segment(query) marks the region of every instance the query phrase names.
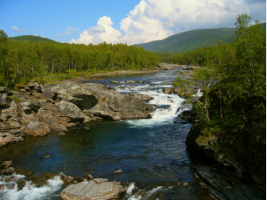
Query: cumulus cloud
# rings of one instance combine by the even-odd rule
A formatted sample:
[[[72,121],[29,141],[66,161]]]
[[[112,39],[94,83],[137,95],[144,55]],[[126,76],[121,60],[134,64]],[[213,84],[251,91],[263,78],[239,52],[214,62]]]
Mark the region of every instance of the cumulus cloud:
[[[80,33],[80,37],[78,40],[72,39],[70,43],[81,43],[88,44],[90,43],[97,44],[102,42],[105,41],[108,43],[115,43],[120,42],[119,39],[121,36],[121,32],[117,30],[112,27],[113,23],[111,20],[111,18],[106,16],[104,16],[100,18],[97,23],[97,26],[91,27],[91,28]]]
[[[12,29],[15,31],[17,31],[21,32],[22,31],[26,31],[26,29],[20,29],[16,26],[12,26]]]
[[[117,30],[112,27],[113,23],[110,17],[105,16],[101,17],[97,23],[97,26],[92,27],[80,33],[80,38],[76,40],[72,38],[71,43],[82,43],[86,44],[90,43],[97,44],[104,41],[111,43],[125,42],[129,44],[134,44],[163,39],[175,33],[182,32],[188,30],[203,28],[232,27],[238,14],[247,13],[255,19],[266,21],[266,1],[258,0],[254,1],[254,2],[246,0],[163,0],[141,0],[132,11],[130,11],[126,18],[122,19],[120,23],[120,30]]]
[[[58,36],[62,36],[64,34],[60,33],[57,33]]]

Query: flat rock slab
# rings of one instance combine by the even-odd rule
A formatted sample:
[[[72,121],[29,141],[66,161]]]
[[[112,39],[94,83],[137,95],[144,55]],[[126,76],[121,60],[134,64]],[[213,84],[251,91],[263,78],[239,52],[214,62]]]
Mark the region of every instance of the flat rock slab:
[[[70,185],[62,191],[60,195],[63,200],[106,200],[110,199],[117,198],[118,194],[126,190],[117,182],[105,182],[97,183],[93,180],[88,182],[75,184]]]

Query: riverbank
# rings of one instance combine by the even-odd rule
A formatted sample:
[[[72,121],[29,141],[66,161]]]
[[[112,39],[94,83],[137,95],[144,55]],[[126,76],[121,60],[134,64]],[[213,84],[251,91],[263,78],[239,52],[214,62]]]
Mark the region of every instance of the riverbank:
[[[68,72],[64,73],[56,74],[58,73],[50,74],[44,77],[43,81],[47,83],[60,83],[61,81],[68,80],[86,80],[97,77],[110,76],[123,75],[138,74],[155,73],[164,70],[171,70],[175,68],[173,67],[182,67],[185,65],[169,64],[165,64],[159,67],[155,67],[154,69],[140,70],[126,70],[120,71],[122,70],[109,72],[108,71],[96,72],[76,72],[72,70]]]

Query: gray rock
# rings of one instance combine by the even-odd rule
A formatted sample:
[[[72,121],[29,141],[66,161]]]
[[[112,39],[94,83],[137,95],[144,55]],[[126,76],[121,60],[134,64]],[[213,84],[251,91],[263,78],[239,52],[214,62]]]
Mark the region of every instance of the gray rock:
[[[200,181],[200,184],[203,189],[208,189],[212,195],[219,199],[235,199],[239,200],[250,199],[257,199],[261,200],[265,199],[265,191],[258,188],[251,184],[243,184],[238,182],[238,184],[235,184],[234,179],[231,178],[233,177],[228,178],[224,173],[224,175],[220,175],[212,171],[207,167],[201,166],[196,166],[195,168],[197,172],[200,177],[206,183],[204,183]]]
[[[61,177],[64,182],[69,183],[74,182],[74,177],[65,175],[66,174],[62,173]]]
[[[59,132],[58,135],[60,136],[64,136],[67,135],[63,132]]]
[[[20,135],[19,137],[17,137],[13,138],[13,141],[16,142],[20,142],[24,140]]]
[[[3,161],[1,164],[1,166],[5,166],[3,167],[7,168],[13,165],[13,161]]]
[[[66,128],[67,127],[61,124],[55,124],[57,125],[52,125],[48,126],[53,130],[58,131],[68,132],[68,129]]]
[[[100,184],[104,182],[107,182],[108,180],[109,179],[101,178],[97,178],[93,179],[94,182],[98,184]]]
[[[45,91],[45,89],[43,85],[41,84],[40,83],[40,88],[42,93],[46,92]]]
[[[148,95],[142,94],[137,94],[136,97],[140,100],[146,102],[150,101],[150,100],[154,99],[154,98]]]
[[[149,110],[150,106],[145,104],[145,103],[134,97],[128,94],[122,94],[118,92],[111,90],[109,90],[102,85],[101,84],[89,83],[88,83],[83,86],[83,89],[89,92],[93,95],[97,97],[98,97],[98,101],[106,105],[111,111],[115,112],[117,116],[118,116],[122,119],[133,119],[144,118],[148,118],[152,117],[146,112]],[[95,111],[95,110],[98,110],[94,108],[91,109]]]
[[[10,107],[10,103],[11,103],[13,99],[9,96],[8,95],[7,93],[0,93],[0,108],[5,109],[5,108],[9,108]]]
[[[35,90],[41,92],[42,91],[41,88],[41,84],[33,80],[31,81],[26,85],[32,90]]]
[[[185,104],[179,107],[176,112],[177,113],[180,111],[188,110],[192,110],[193,107],[191,103],[187,104]]]
[[[120,82],[118,81],[110,81],[111,83],[116,84],[120,84]]]
[[[0,87],[0,93],[10,93],[10,90],[8,88],[1,86]]]
[[[83,121],[84,119],[84,113],[80,110],[81,109],[72,103],[64,101],[61,101],[59,105],[59,110],[60,114],[65,116],[69,118],[73,121]]]
[[[164,66],[166,67],[162,67],[159,69],[166,70],[172,70],[176,68],[174,67],[168,67]]]
[[[171,94],[173,92],[173,88],[164,88],[163,91],[163,93],[167,94]]]
[[[48,134],[51,130],[44,122],[31,122],[25,127],[24,132],[27,133],[28,135],[39,136],[44,136]]]
[[[124,81],[129,84],[133,84],[137,82],[136,81],[131,80],[127,81]]]
[[[117,169],[117,170],[113,172],[113,174],[117,174],[122,173],[122,170],[121,169]]]
[[[95,96],[91,94],[91,92],[83,87],[82,87],[70,82],[68,82],[64,85],[58,85],[51,87],[51,92],[54,93],[57,99],[67,101],[72,103],[79,107],[82,110],[86,109],[90,109],[97,104],[98,100]]]
[[[36,101],[28,100],[21,103],[22,108],[26,114],[31,114],[29,113],[33,112],[37,113],[38,111],[41,107],[40,103]]]
[[[12,175],[15,171],[15,169],[11,167],[8,168],[3,170],[2,169],[2,174],[5,175]]]
[[[189,184],[186,182],[184,182],[183,185],[185,187],[187,187]]]
[[[107,182],[97,183],[93,181],[89,181],[89,182],[70,185],[62,191],[60,195],[63,200],[79,200],[83,199],[98,200],[105,200],[117,198],[119,193],[123,192],[126,190],[120,184],[120,183],[114,181],[112,182]]]
[[[93,179],[93,176],[88,173],[87,174],[86,172],[85,177],[89,179]]]

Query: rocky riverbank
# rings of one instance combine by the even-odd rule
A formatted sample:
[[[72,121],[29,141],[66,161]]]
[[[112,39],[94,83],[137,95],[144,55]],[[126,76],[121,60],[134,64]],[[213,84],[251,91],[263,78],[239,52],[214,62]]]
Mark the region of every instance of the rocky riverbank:
[[[100,84],[90,83],[78,85],[72,82],[67,82],[63,84],[47,84],[43,85],[37,82],[32,81],[26,86],[16,91],[12,91],[4,87],[0,87],[0,93],[1,97],[0,104],[1,110],[0,121],[0,147],[10,143],[23,141],[23,137],[30,135],[35,136],[43,136],[47,134],[52,130],[60,132],[67,132],[69,127],[74,126],[92,121],[97,121],[105,119],[114,120],[130,119],[151,118],[149,112],[155,110],[154,106],[145,104],[144,102],[133,96],[119,93]]]
[[[199,181],[201,188],[208,191],[211,195],[217,199],[265,199],[266,197],[265,167],[262,167],[253,165],[253,160],[246,158],[246,144],[242,138],[242,133],[238,134],[240,136],[234,143],[231,137],[232,134],[208,135],[203,131],[203,127],[201,124],[201,119],[198,118],[195,108],[182,112],[179,116],[180,118],[193,124],[193,126],[190,130],[186,139],[187,148],[190,154],[199,158],[200,163],[204,161],[209,163],[205,166],[196,164],[194,168],[196,172],[195,176]],[[190,106],[186,104],[184,107]],[[183,106],[179,108],[182,109]]]

